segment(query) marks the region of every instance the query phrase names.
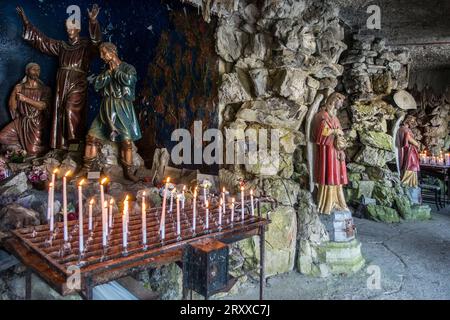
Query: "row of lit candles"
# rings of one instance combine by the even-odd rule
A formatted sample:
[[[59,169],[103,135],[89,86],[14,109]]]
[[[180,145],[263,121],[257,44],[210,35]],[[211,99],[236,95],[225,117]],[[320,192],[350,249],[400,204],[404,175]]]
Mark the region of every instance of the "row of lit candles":
[[[99,186],[100,190],[102,233],[102,244],[104,248],[108,246],[108,230],[112,229],[113,225],[113,209],[114,199],[110,199],[109,203],[105,199],[105,192],[104,187],[108,180],[107,178],[103,178],[100,182]],[[84,251],[83,216],[83,186],[85,183],[85,178],[78,182],[78,188],[79,250],[81,255]],[[175,188],[170,194],[170,206],[168,212],[172,214],[173,200],[174,194],[176,194],[176,219],[177,226],[176,230],[177,238],[181,240],[180,201],[181,203],[181,209],[184,210],[185,193],[186,187],[184,186],[181,194],[177,194]],[[54,228],[54,196],[56,175],[59,169],[55,169],[52,174],[51,181],[49,185],[48,204],[48,217],[50,233],[53,234]],[[68,229],[67,206],[67,179],[70,175],[72,171],[68,171],[63,177],[63,234],[64,244],[69,241]],[[122,216],[122,244],[125,252],[128,245],[128,234],[129,214],[130,208],[128,194],[124,201]],[[161,241],[165,241],[166,225],[166,210],[170,179],[167,177],[164,189],[160,225],[160,235]],[[145,199],[146,195],[143,191],[141,205],[142,233],[142,243],[145,249],[147,245],[147,228],[146,219],[147,205]],[[219,231],[222,227],[222,222],[223,216],[226,212],[226,191],[224,187],[220,196],[219,207],[219,221],[218,219]],[[192,231],[195,235],[197,216],[197,186],[193,194],[192,208],[193,212],[192,223]],[[209,230],[209,202],[205,188],[203,188],[205,215],[205,229]],[[89,200],[88,225],[88,231],[91,232],[93,227],[92,219],[94,199]],[[241,185],[241,221],[245,220],[245,194],[244,187]],[[230,222],[233,223],[235,214],[235,198],[232,197],[230,207]],[[250,190],[251,216],[254,217],[254,201],[253,190]]]
[[[450,166],[450,152],[445,153],[445,154],[441,151],[439,155],[437,156],[434,155],[430,156],[428,155],[427,151],[424,151],[419,154],[420,164],[443,165]]]

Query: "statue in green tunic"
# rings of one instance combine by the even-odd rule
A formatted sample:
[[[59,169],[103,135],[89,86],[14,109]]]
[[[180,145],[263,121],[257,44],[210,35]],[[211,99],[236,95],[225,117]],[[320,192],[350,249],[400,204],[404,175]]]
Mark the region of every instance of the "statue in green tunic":
[[[113,141],[121,144],[121,162],[123,167],[124,177],[135,182],[139,180],[134,174],[132,167],[133,162],[132,153],[132,142],[141,139],[141,133],[138,121],[134,110],[133,101],[135,98],[135,87],[137,79],[136,71],[134,67],[120,60],[117,53],[117,47],[111,43],[102,43],[99,48],[101,57],[109,67],[96,78],[94,86],[96,91],[102,95],[102,100],[99,113],[93,122],[87,136],[83,170],[78,175],[85,175],[91,168],[93,163],[97,156],[97,151],[100,146],[102,141],[107,140]]]

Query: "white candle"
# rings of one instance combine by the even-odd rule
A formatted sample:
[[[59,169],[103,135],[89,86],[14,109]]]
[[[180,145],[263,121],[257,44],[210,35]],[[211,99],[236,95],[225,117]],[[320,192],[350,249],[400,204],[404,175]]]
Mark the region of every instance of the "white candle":
[[[222,196],[222,208],[224,215],[226,211],[226,191],[225,187],[223,187]]]
[[[171,192],[170,203],[169,212],[172,213],[173,211],[173,198],[175,194],[176,196],[176,188],[174,188]]]
[[[127,195],[124,202],[124,208],[122,218],[122,232],[123,250],[125,251],[127,247],[128,228],[127,218],[128,214],[128,195]]]
[[[108,211],[108,203],[106,200],[103,202],[103,206],[102,215],[103,215],[102,219],[103,227],[104,231],[102,235],[102,242],[104,247],[108,246],[107,245],[108,224],[107,209]]]
[[[109,209],[108,214],[109,212],[109,228],[112,229],[113,223],[113,208],[114,200],[112,197],[109,202]]]
[[[63,178],[63,223],[64,241],[67,242],[68,240],[68,232],[67,205],[67,178],[71,173],[70,169],[69,171],[67,171]]]
[[[180,196],[178,193],[176,202],[177,214],[176,218],[177,220],[177,235],[180,236],[181,234],[180,216]]]
[[[92,229],[92,216],[93,210],[94,198],[92,198],[89,203],[89,210],[88,225],[88,229],[91,233]]]
[[[84,178],[79,182],[78,189],[78,197],[79,211],[78,215],[79,221],[79,251],[81,255],[84,250],[84,236],[83,231],[84,226],[83,221],[83,207],[82,194],[83,196],[82,190],[82,186],[84,182]]]
[[[219,207],[219,220],[218,222],[220,228],[222,225],[222,212],[223,200],[221,197]]]
[[[254,200],[253,193],[253,189],[251,189],[250,192],[251,208],[251,215],[253,218],[254,214]]]
[[[184,184],[182,191],[182,196],[181,200],[182,202],[182,210],[186,209],[185,208],[185,193],[186,187]]]
[[[193,200],[193,214],[192,229],[195,234],[196,228],[196,211],[197,193],[197,186],[194,191]]]
[[[244,201],[245,201],[244,188],[245,187],[241,186],[241,215],[241,221],[244,221],[245,206]]]
[[[170,181],[170,177],[168,177],[166,181],[165,188],[163,196],[162,211],[160,225],[160,229],[161,239],[164,240],[165,238],[165,218],[166,204],[168,188],[168,185]]]
[[[147,237],[146,214],[146,208],[145,195],[146,197],[145,190],[142,195],[141,211],[142,225],[142,242],[144,246],[147,244]]]
[[[106,177],[101,180],[100,185],[100,202],[102,221],[102,243],[105,248],[107,244],[107,237],[106,239],[107,231],[107,225],[105,211],[105,203],[104,188],[104,184],[108,181]]]
[[[233,196],[231,206],[231,223],[235,222],[234,221],[234,215],[235,203],[235,199]]]
[[[206,210],[205,217],[205,228],[208,229],[209,229],[209,203],[210,202],[206,201],[205,206]]]
[[[203,190],[204,201],[205,207],[207,204],[206,189],[206,187],[204,183]]]
[[[51,192],[50,190],[50,199],[48,204],[49,210],[49,220],[50,227],[49,225],[50,231],[51,232],[53,232],[54,228],[54,192]],[[53,183],[50,183],[49,185],[49,189],[53,191],[54,187]]]
[[[50,216],[53,212],[54,215],[53,209],[54,209],[53,205],[54,201],[54,196],[55,186],[56,174],[58,171],[59,170],[55,168],[52,173],[51,180],[50,184],[49,184],[48,207],[48,213],[47,217],[49,221],[51,219]],[[52,204],[50,207],[50,203]]]

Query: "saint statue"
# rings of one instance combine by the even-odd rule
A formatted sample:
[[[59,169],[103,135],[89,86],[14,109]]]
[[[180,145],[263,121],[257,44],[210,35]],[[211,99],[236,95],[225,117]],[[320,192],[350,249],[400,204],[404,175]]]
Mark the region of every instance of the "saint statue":
[[[313,120],[312,133],[312,137],[317,147],[315,163],[316,164],[314,181],[318,186],[317,202],[319,213],[330,214],[334,209],[341,210],[348,210],[343,191],[343,185],[348,184],[344,150],[346,145],[339,119],[337,117],[337,111],[342,105],[346,97],[341,94],[335,92],[330,95],[321,109],[315,116]]]
[[[94,161],[97,156],[97,150],[103,140],[108,140],[120,143],[121,149],[121,161],[125,178],[135,182],[139,180],[134,174],[132,170],[133,158],[132,149],[133,141],[141,139],[141,132],[132,101],[135,99],[135,87],[137,79],[136,71],[134,67],[120,60],[117,51],[117,47],[111,43],[102,43],[99,48],[101,57],[107,65],[106,70],[96,77],[94,85],[96,91],[102,95],[102,100],[99,113],[93,122],[87,136],[83,170],[78,175],[84,175],[90,170]]]
[[[412,116],[408,115],[399,129],[397,135],[397,145],[399,149],[399,162],[401,174],[401,182],[406,186],[414,188],[418,186],[418,171],[420,171],[420,161],[418,149],[420,147],[418,142],[414,138],[413,133],[410,128],[416,126],[416,119]]]
[[[85,136],[85,122],[86,114],[85,109],[87,98],[87,90],[88,86],[87,75],[89,70],[90,62],[97,52],[97,47],[101,40],[101,33],[99,24],[97,20],[97,16],[100,9],[95,4],[90,12],[88,9],[90,39],[80,38],[80,27],[79,23],[74,23],[68,20],[66,26],[69,41],[55,40],[48,37],[31,24],[22,8],[18,6],[17,11],[23,22],[24,28],[23,38],[35,48],[44,53],[49,55],[58,57],[59,63],[56,78],[56,94],[53,106],[52,117],[52,122],[50,134],[50,144],[52,148],[63,149],[68,149],[69,143],[77,143]]]
[[[14,88],[9,100],[9,108],[13,121],[0,131],[0,144],[15,149],[21,149],[26,151],[28,155],[35,156],[43,155],[48,149],[44,133],[47,127],[48,117],[48,108],[50,103],[51,93],[50,88],[44,85],[39,78],[40,74],[40,66],[35,63],[29,63],[26,67],[24,79],[18,84]]]

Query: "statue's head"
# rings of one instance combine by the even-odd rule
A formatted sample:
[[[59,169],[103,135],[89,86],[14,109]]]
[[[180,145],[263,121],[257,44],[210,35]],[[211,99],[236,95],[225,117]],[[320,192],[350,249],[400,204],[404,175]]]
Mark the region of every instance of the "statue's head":
[[[324,107],[327,112],[333,115],[337,114],[337,110],[341,108],[345,99],[345,96],[337,92],[333,92],[327,99],[325,104]]]
[[[407,115],[404,121],[403,120],[403,125],[408,126],[410,128],[414,128],[417,124],[416,118],[415,117],[411,115]]]
[[[34,80],[35,80],[39,79],[40,73],[40,67],[37,63],[31,62],[32,63],[28,63],[25,69],[26,76],[31,79]]]
[[[109,42],[103,42],[105,43],[101,43],[99,47],[100,55],[101,59],[108,63],[117,56],[117,48],[113,43]]]
[[[68,20],[70,19],[66,20],[66,29],[68,37],[71,42],[75,41],[79,38],[81,30],[81,26],[79,21],[74,19],[75,20]]]

